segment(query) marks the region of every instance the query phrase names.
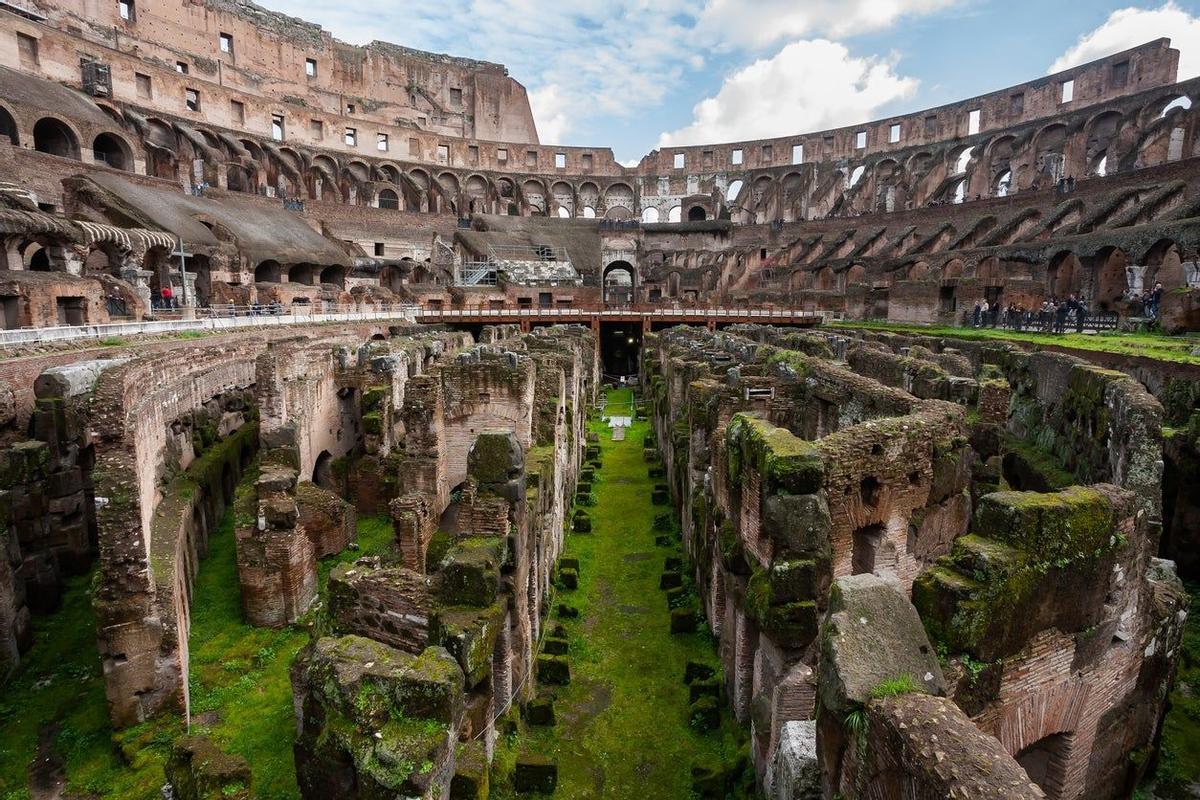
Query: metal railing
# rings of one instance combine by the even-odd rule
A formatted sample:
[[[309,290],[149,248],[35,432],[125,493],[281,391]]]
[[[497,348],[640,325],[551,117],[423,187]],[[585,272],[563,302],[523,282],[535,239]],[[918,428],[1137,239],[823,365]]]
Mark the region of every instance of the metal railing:
[[[153,319],[137,322],[124,322],[0,330],[0,348],[61,341],[119,339],[124,336],[219,332],[232,329],[285,325],[369,321],[416,322],[420,308],[409,304],[376,305],[326,304],[320,307],[297,304],[289,308],[267,305],[222,305],[203,308],[155,312]]]

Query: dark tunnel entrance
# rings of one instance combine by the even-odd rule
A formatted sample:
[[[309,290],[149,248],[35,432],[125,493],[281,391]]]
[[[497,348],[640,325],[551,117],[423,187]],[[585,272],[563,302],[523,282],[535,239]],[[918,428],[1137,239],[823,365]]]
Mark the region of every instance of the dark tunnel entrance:
[[[640,322],[600,323],[601,359],[605,380],[613,380],[623,377],[637,375],[639,368],[639,355],[642,342],[642,331]]]

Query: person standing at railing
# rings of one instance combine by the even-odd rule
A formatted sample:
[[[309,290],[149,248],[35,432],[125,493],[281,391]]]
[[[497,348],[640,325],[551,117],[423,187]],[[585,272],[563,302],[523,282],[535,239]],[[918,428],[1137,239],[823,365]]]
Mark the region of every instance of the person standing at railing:
[[[174,309],[174,300],[172,290],[170,285],[163,285],[160,291],[162,302],[162,307],[167,310],[171,310]]]

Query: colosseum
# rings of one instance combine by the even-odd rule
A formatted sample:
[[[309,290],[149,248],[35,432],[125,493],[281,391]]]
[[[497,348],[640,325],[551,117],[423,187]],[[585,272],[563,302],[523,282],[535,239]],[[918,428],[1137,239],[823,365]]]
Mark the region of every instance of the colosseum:
[[[240,0],[0,0],[0,800],[505,800],[522,796],[625,800],[1186,800],[1200,797],[1200,540],[1200,108],[1200,78],[1178,81],[1180,54],[1166,38],[950,105],[787,137],[661,148],[626,166],[609,149],[541,144],[527,89],[502,65],[378,42],[351,46],[317,25]]]

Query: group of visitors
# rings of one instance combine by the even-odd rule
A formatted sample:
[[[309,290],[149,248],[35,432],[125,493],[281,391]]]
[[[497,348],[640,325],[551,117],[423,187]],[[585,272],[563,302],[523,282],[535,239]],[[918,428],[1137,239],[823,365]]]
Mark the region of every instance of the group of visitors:
[[[1039,306],[1027,308],[1018,303],[1003,305],[999,303],[990,304],[986,298],[976,302],[971,314],[971,327],[1002,327],[1019,331],[1024,330],[1064,333],[1068,324],[1072,325],[1077,333],[1082,332],[1088,308],[1084,301],[1073,294],[1065,298],[1050,297]]]
[[[1152,319],[1157,319],[1163,290],[1161,282],[1154,284],[1153,289],[1144,289],[1140,293],[1135,289],[1131,288],[1127,293],[1125,298],[1133,308],[1134,316],[1142,316]],[[1136,312],[1140,307],[1140,313]]]

